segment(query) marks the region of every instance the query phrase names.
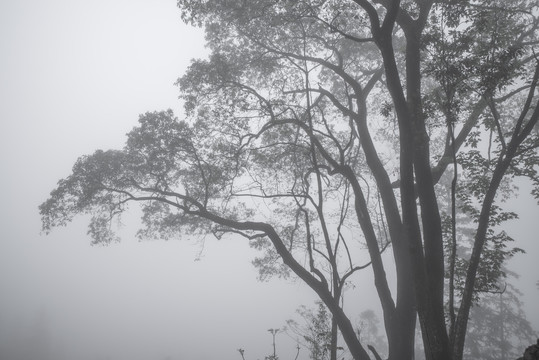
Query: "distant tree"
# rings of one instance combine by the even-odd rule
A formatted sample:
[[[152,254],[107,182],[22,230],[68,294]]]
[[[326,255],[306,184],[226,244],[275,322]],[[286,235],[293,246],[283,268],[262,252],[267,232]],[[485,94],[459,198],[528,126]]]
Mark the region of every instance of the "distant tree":
[[[508,283],[508,285],[497,293],[484,294],[481,304],[472,308],[470,315],[469,333],[465,346],[465,354],[467,358],[482,360],[513,360],[520,356],[522,352],[534,339],[534,332],[522,309],[521,293]]]
[[[49,312],[43,308],[36,312],[30,332],[30,337],[26,348],[28,351],[28,355],[29,359],[34,359],[51,360],[54,358],[53,353],[53,342],[51,330],[51,318]]]
[[[0,339],[0,359],[13,360],[60,360],[64,358],[63,354],[59,351],[57,351],[51,329],[51,318],[49,313],[46,308],[40,308],[32,314],[30,323],[26,324],[22,321],[17,324],[22,327],[6,332]]]
[[[458,0],[454,1],[414,0],[320,0],[288,1],[178,0],[184,22],[205,27],[209,58],[194,61],[179,83],[187,118],[179,121],[170,111],[143,114],[121,150],[98,151],[77,161],[70,176],[60,181],[48,200],[40,206],[44,231],[66,224],[77,214],[90,214],[89,233],[96,245],[118,240],[111,225],[135,201],[143,206],[141,237],[171,237],[183,232],[243,236],[264,255],[254,261],[263,276],[293,274],[314,290],[331,313],[354,360],[370,358],[341,303],[343,289],[364,267],[371,269],[383,316],[389,359],[413,359],[416,322],[418,317],[427,360],[462,360],[470,310],[476,299],[481,264],[485,256],[497,233],[491,233],[502,207],[500,192],[515,177],[528,177],[533,183],[532,195],[539,198],[538,65],[534,50],[539,43],[539,3],[529,0]],[[467,212],[473,215],[471,251],[462,268],[460,296],[455,293],[458,273],[449,274],[449,297],[445,289],[445,264],[457,271],[457,211],[450,211],[452,234],[449,255],[444,250],[444,218],[438,200],[445,187],[438,183],[443,174],[453,170],[453,205],[461,171]],[[448,298],[452,301],[446,327],[445,302]],[[386,273],[396,274],[396,286],[391,286]],[[392,260],[382,256],[384,250],[391,252]]]
[[[372,310],[365,310],[359,314],[360,322],[358,328],[358,336],[360,340],[369,347],[373,347],[372,348],[381,356],[386,355],[385,350],[387,347],[384,337],[380,332],[379,328],[380,326],[380,321],[376,313]]]

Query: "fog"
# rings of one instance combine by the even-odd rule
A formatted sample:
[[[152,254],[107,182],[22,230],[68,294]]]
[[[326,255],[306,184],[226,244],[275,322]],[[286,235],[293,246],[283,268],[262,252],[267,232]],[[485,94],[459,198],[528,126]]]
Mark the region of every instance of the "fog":
[[[0,2],[0,92],[1,132],[0,152],[2,201],[0,205],[0,359],[112,359],[239,359],[238,348],[242,347],[251,358],[262,358],[271,352],[271,338],[266,329],[281,327],[300,304],[312,304],[314,298],[310,290],[290,281],[257,282],[256,272],[250,262],[254,255],[244,241],[218,243],[215,239],[139,242],[134,237],[136,219],[127,219],[122,232],[122,242],[108,247],[92,247],[86,232],[86,219],[78,219],[74,223],[47,236],[40,234],[41,226],[37,206],[44,201],[59,179],[68,175],[75,159],[96,149],[122,148],[127,133],[137,122],[142,112],[172,108],[178,115],[182,109],[174,82],[184,71],[191,59],[205,55],[202,30],[183,26],[174,0],[123,1],[50,1]]]
[[[92,247],[86,232],[85,218],[79,218],[66,228],[58,229],[46,236],[41,233],[37,206],[44,201],[59,179],[68,175],[75,159],[96,149],[120,148],[128,131],[137,124],[139,113],[170,108],[181,115],[181,105],[174,83],[188,65],[191,58],[206,55],[202,31],[184,26],[174,0],[30,0],[0,2],[0,163],[2,174],[0,178],[0,360],[96,359],[125,360],[200,359],[240,359],[237,348],[243,348],[247,359],[263,358],[272,352],[270,328],[281,328],[301,304],[312,306],[315,298],[311,290],[293,279],[258,282],[256,271],[250,263],[255,254],[242,239],[217,241],[213,238],[139,242],[134,238],[137,218],[127,218],[121,233],[123,242],[105,247]],[[535,329],[539,329],[539,291],[535,284],[539,279],[539,249],[536,222],[539,214],[534,199],[524,196],[509,203],[515,209],[524,209],[521,220],[511,222],[509,231],[528,252],[511,261],[511,268],[523,276],[515,283],[524,294],[525,310]],[[374,294],[359,293],[347,294],[346,301],[351,309],[377,308]],[[278,334],[277,346],[282,359],[293,358],[295,343],[284,334]]]

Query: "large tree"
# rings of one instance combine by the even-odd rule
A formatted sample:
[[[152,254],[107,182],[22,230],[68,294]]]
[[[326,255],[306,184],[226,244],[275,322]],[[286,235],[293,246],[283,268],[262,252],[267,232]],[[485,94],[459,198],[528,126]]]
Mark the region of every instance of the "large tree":
[[[77,161],[70,176],[61,181],[40,209],[45,230],[68,223],[75,214],[92,214],[89,230],[96,244],[115,240],[110,223],[134,202],[140,203],[143,210],[141,236],[170,237],[182,232],[211,232],[218,236],[243,236],[264,255],[254,261],[263,276],[292,273],[311,287],[329,309],[354,359],[370,358],[341,304],[343,290],[356,272],[369,266],[380,302],[387,339],[389,359],[413,359],[416,321],[418,317],[427,360],[461,359],[470,309],[477,297],[476,280],[485,247],[494,236],[492,219],[500,213],[500,190],[515,176],[526,176],[533,182],[533,195],[538,197],[538,67],[534,49],[538,43],[538,6],[536,1],[420,0],[308,0],[298,1],[276,0],[178,0],[184,22],[205,28],[210,57],[194,61],[178,82],[186,111],[186,119],[178,120],[171,111],[145,113],[121,150],[98,151]],[[444,286],[446,269],[457,269],[455,251],[444,251],[444,223],[438,199],[447,189],[438,182],[444,173],[453,175],[452,202],[466,190],[462,208],[474,218],[473,245],[465,267],[461,296],[455,296],[456,275],[450,270],[449,287]],[[458,209],[454,204],[451,213],[451,249],[457,249]],[[446,320],[444,302],[449,297],[451,313]],[[387,273],[396,275],[396,285],[391,287]],[[458,186],[460,178],[466,179],[466,186]]]

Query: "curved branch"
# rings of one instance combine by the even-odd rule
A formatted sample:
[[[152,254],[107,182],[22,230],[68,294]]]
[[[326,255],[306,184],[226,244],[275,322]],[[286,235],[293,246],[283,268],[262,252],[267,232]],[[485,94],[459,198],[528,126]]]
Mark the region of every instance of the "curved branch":
[[[380,21],[376,8],[366,0],[353,0],[354,2],[364,9],[364,10],[367,14],[370,20],[371,25],[371,29],[373,33],[373,34],[379,31],[380,27]]]

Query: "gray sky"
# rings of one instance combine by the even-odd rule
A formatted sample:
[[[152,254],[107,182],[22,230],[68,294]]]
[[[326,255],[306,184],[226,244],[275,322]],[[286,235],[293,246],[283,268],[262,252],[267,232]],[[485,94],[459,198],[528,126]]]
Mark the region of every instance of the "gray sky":
[[[37,206],[44,201],[59,179],[68,175],[76,158],[99,148],[120,148],[128,131],[136,124],[140,113],[171,108],[179,115],[181,107],[173,82],[183,73],[191,58],[205,55],[201,31],[188,28],[182,24],[174,0],[30,0],[0,2],[0,164],[2,171],[0,183],[0,348],[39,348],[33,335],[41,322],[50,328],[49,341],[56,355],[64,353],[65,359],[166,359],[240,359],[236,349],[243,346],[249,359],[262,358],[271,352],[271,339],[266,329],[282,326],[300,304],[311,305],[314,299],[311,291],[298,283],[276,280],[266,283],[256,283],[256,274],[250,263],[253,254],[243,242],[218,242],[208,237],[199,261],[200,243],[181,241],[139,243],[133,239],[132,220],[127,220],[122,243],[106,247],[90,247],[83,218],[66,228],[57,230],[48,236],[41,236]],[[511,225],[521,245],[535,241],[536,247],[512,262],[515,270],[523,275],[518,284],[524,292],[529,319],[539,329],[539,315],[534,310],[539,298],[535,283],[539,278],[537,230],[531,227],[539,214],[531,199],[521,199],[512,206],[531,210],[523,212],[523,220]]]

